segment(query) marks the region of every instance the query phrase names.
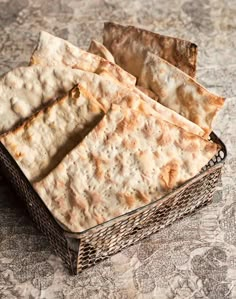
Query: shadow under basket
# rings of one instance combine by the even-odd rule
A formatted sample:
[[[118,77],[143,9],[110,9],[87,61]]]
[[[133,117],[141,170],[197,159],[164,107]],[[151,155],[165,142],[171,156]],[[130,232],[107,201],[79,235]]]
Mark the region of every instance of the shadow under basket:
[[[222,142],[213,132],[210,137],[214,142],[220,145],[220,149],[216,156],[204,167],[200,173],[162,198],[142,207],[89,229],[80,233],[70,233],[65,231],[56,221],[48,209],[22,172],[15,161],[2,144],[0,142],[0,171],[5,177],[25,204],[32,219],[36,224],[39,229],[48,239],[55,252],[64,262],[69,268],[73,274],[80,273],[84,269],[90,267],[129,246],[145,238],[188,214],[205,205],[211,201],[220,176],[222,167],[227,154],[225,145]]]

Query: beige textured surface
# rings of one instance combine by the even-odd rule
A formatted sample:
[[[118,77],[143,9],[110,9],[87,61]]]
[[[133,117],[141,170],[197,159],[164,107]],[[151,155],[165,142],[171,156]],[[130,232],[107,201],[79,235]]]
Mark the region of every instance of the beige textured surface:
[[[42,66],[36,65],[38,66],[24,67],[17,68],[9,72],[4,76],[0,80],[0,134],[10,129],[24,119],[28,117],[39,108],[51,100],[55,99],[71,89],[81,78],[81,72],[77,70],[73,70],[62,66],[56,67]]]
[[[93,127],[97,124],[104,114],[100,104],[94,98],[81,88],[75,87],[64,97],[55,102],[50,106],[45,108],[25,122],[19,127],[3,136],[0,140],[5,146],[16,161],[28,179],[32,182],[38,181],[44,177],[55,168],[68,152],[76,146]]]
[[[0,1],[0,73],[2,74],[17,66],[27,65],[40,30],[48,31],[86,49],[92,38],[102,42],[103,22],[108,20],[139,26],[163,34],[191,40],[199,46],[197,76],[201,83],[211,91],[228,98],[214,125],[214,129],[227,145],[228,159],[223,171],[222,181],[215,194],[213,203],[196,214],[178,222],[129,248],[75,277],[69,275],[59,259],[52,254],[52,249],[45,238],[39,232],[21,207],[18,198],[11,191],[5,181],[0,180],[0,290],[2,298],[17,299],[33,298],[38,299],[156,299],[236,299],[236,207],[235,203],[236,193],[236,70],[235,50],[236,46],[236,1],[202,0],[195,1],[185,0],[134,1],[120,0],[105,1],[101,0],[50,0],[14,0]]]
[[[168,107],[200,126],[205,132],[207,137],[212,130],[212,123],[217,113],[222,107],[224,104],[224,98],[211,93],[193,79],[175,67],[156,55],[150,52],[148,52],[146,57],[137,83],[143,87],[152,90],[158,98],[158,102]]]
[[[87,52],[81,49],[62,39],[52,35],[46,32],[42,31],[40,34],[37,46],[31,58],[31,64],[38,64],[48,66],[62,65],[69,66],[76,69],[80,69],[85,71],[89,71],[103,76],[109,76],[114,80],[123,84],[126,86],[133,86],[136,80],[133,76],[125,71],[117,65],[110,62],[96,55]]]
[[[142,64],[145,58],[147,50],[161,57],[182,70],[192,77],[194,77],[196,73],[197,51],[197,46],[191,42],[172,37],[162,35],[132,26],[125,26],[107,21],[104,26],[103,43],[113,55],[116,63],[132,74],[136,77],[139,78],[142,68]]]
[[[137,208],[161,197],[174,188],[197,174],[201,169],[214,155],[217,151],[216,145],[197,136],[187,133],[179,128],[162,121],[157,112],[144,102],[137,100],[128,104],[126,100],[119,105],[113,105],[111,110],[107,113],[95,128],[84,139],[78,146],[74,148],[48,176],[34,186],[38,193],[54,216],[69,230],[76,232],[80,232]],[[194,158],[195,163],[191,163]]]
[[[129,97],[141,99],[150,104],[161,116],[165,120],[186,130],[186,131],[194,133],[200,136],[204,136],[204,131],[197,125],[183,117],[174,111],[152,100],[147,94],[150,95],[150,91],[141,92],[140,89],[133,86],[127,86],[123,82],[115,80],[110,73],[102,73],[98,72],[96,75],[96,70],[88,67],[86,68],[95,72],[94,74],[77,70],[80,75],[79,85],[91,93],[103,106],[105,110],[109,109],[111,102],[118,103],[123,99]],[[66,42],[47,33],[43,33],[42,38],[39,42],[36,50],[33,55],[35,64],[35,57],[39,56],[40,58],[36,60],[39,65],[54,65],[55,61],[56,61],[72,66],[77,56],[80,57],[80,49],[73,46]],[[55,42],[55,46],[51,49],[47,47],[48,44],[43,36]],[[74,55],[71,59],[70,50],[68,53],[68,47],[72,47]],[[81,58],[80,67],[82,62],[87,61]],[[94,55],[98,58],[100,57]],[[109,79],[109,81],[104,79]],[[87,58],[88,53],[86,55]]]

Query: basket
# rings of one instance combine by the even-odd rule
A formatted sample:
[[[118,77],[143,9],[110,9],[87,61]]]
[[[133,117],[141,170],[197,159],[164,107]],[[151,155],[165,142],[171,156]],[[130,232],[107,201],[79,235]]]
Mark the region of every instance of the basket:
[[[220,149],[217,155],[204,167],[200,173],[167,195],[149,204],[89,229],[80,233],[70,233],[64,230],[56,221],[39,196],[35,191],[15,161],[2,144],[0,142],[0,170],[25,204],[32,219],[36,224],[40,231],[47,237],[55,252],[64,262],[69,268],[73,274],[80,273],[84,269],[92,266],[98,262],[145,238],[186,215],[205,205],[211,201],[220,176],[222,167],[227,154],[225,145],[222,142],[213,132],[209,138],[220,145]]]

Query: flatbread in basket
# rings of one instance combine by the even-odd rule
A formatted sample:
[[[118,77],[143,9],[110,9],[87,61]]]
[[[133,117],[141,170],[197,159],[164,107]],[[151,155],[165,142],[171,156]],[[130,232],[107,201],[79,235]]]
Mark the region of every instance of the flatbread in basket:
[[[214,156],[218,149],[216,144],[189,133],[162,120],[148,104],[142,101],[137,106],[137,100],[133,109],[131,104],[127,105],[127,101],[123,101],[120,105],[114,105],[94,129],[84,139],[78,146],[74,148],[52,172],[40,182],[34,184],[35,189],[54,216],[58,220],[71,232],[80,232],[156,200],[198,173],[205,164]]]

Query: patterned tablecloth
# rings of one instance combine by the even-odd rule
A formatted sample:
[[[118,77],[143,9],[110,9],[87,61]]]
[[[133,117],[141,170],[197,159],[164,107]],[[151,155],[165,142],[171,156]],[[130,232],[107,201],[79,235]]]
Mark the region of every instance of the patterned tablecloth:
[[[228,159],[223,171],[222,180],[214,197],[213,203],[196,214],[178,222],[134,246],[129,248],[75,277],[69,275],[59,258],[55,257],[46,239],[36,229],[4,180],[0,180],[0,298],[56,298],[87,298],[109,298],[206,299],[217,299],[236,298],[236,132],[236,0],[230,0],[157,0],[134,1],[124,0],[43,0],[39,1],[27,0],[0,0],[0,74],[18,66],[27,65],[31,53],[37,40],[38,32],[43,29],[67,39],[83,48],[87,47],[91,38],[101,39],[101,33],[104,21],[110,20],[139,25],[158,32],[189,39],[198,44],[199,50],[198,71],[197,76],[200,82],[213,91],[228,98],[225,106],[215,124],[215,130],[226,144],[228,148]]]

